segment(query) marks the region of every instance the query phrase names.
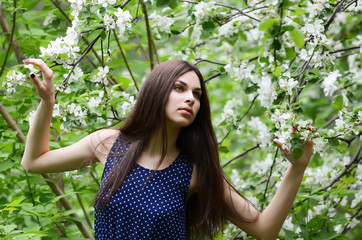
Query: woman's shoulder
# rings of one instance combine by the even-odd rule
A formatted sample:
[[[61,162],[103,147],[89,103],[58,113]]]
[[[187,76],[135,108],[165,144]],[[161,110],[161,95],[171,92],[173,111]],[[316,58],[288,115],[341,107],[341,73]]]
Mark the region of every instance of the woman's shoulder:
[[[119,136],[121,132],[117,129],[102,129],[94,132],[90,135],[92,142],[93,147],[95,150],[95,154],[97,158],[102,164],[104,166],[105,163],[108,155],[114,143]]]

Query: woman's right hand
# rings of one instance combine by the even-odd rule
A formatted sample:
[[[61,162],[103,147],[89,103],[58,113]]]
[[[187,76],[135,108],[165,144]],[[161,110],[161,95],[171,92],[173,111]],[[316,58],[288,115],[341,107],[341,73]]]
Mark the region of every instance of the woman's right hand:
[[[40,97],[44,102],[49,103],[54,103],[55,97],[53,79],[53,71],[47,66],[43,60],[39,59],[25,59],[23,61],[25,65],[31,64],[37,66],[41,70],[42,74],[43,81],[40,81],[35,73],[33,73],[29,76],[35,85],[37,90],[37,92]]]

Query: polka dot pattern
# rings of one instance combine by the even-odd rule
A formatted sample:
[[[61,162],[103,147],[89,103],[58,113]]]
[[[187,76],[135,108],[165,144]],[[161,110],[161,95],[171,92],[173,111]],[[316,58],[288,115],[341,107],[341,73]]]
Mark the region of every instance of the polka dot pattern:
[[[95,239],[114,239],[131,240],[140,239],[165,240],[186,239],[186,198],[191,178],[193,168],[187,155],[181,153],[167,168],[156,171],[150,180],[145,184],[152,171],[137,164],[131,173],[126,179],[123,184],[112,197],[103,212],[95,208]],[[102,178],[101,189],[107,179],[108,175],[112,169],[122,158],[113,155],[124,153],[128,150],[128,145],[124,144],[119,137],[115,142],[107,159]]]

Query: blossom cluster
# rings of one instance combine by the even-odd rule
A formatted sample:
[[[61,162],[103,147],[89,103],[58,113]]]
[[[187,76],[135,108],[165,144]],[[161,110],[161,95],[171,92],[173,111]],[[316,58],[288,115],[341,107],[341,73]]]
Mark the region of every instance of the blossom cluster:
[[[25,75],[20,72],[14,71],[16,70],[10,70],[6,76],[6,82],[3,82],[3,87],[5,87],[8,93],[14,93],[16,90],[16,86],[19,85],[21,86],[28,85],[26,81],[27,79]]]
[[[155,32],[156,36],[157,39],[161,39],[161,34],[159,33],[171,33],[171,25],[175,22],[173,18],[171,18],[157,14],[157,12],[153,12],[149,17],[150,20],[152,20],[153,24],[152,26]]]

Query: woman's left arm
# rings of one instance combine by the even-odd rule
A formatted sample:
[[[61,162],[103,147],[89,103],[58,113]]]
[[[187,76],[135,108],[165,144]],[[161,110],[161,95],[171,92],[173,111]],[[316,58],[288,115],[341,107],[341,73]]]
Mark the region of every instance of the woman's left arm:
[[[313,149],[313,144],[312,140],[307,140],[303,147],[303,154],[300,158],[296,159],[290,153],[289,149],[283,149],[281,141],[273,140],[276,142],[284,156],[290,161],[290,164],[277,191],[269,205],[260,213],[238,194],[229,187],[225,187],[230,190],[225,195],[226,201],[229,205],[232,204],[238,215],[242,216],[244,218],[249,219],[256,218],[256,221],[249,223],[240,222],[232,218],[232,222],[252,236],[258,239],[276,239],[279,232],[292,206],[299,188],[306,168],[312,155]]]

